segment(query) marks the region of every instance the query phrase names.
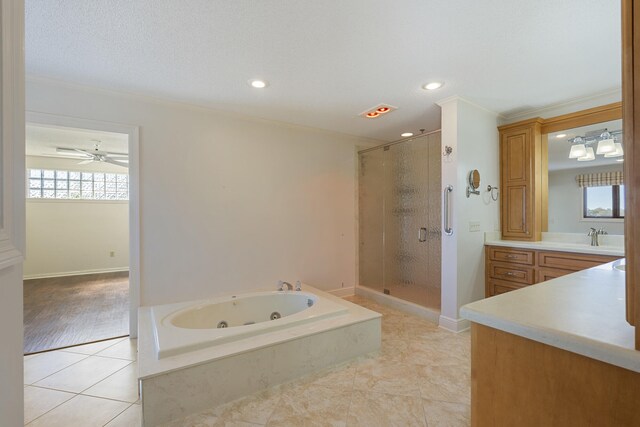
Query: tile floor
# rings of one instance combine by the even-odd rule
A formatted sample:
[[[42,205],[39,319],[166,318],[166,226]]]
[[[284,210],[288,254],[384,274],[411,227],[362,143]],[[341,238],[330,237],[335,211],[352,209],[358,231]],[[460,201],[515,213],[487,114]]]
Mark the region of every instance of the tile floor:
[[[137,379],[136,341],[125,338],[112,340],[27,356],[24,357],[25,406],[24,410],[25,424],[29,426],[62,427],[77,427],[105,426],[112,427],[141,426],[141,408],[138,396]]]
[[[417,317],[379,305],[363,297],[350,297],[349,300],[382,313],[382,349],[378,355],[365,357],[328,371],[302,378],[168,424],[164,427],[203,426],[251,427],[260,426],[405,426],[469,426],[470,376],[470,337],[468,333],[454,334],[444,331]],[[135,342],[126,339],[25,357],[25,421],[30,426],[139,426],[141,414],[135,379]]]

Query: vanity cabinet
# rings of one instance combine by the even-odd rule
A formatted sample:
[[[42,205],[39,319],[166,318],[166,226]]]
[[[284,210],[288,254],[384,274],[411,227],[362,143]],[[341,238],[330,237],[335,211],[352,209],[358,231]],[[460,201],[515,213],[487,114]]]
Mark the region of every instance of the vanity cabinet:
[[[507,292],[586,269],[622,258],[622,257],[554,251],[526,249],[487,245],[485,249],[485,296],[489,297]]]
[[[543,204],[546,208],[546,191],[543,187],[546,181],[546,152],[546,144],[541,135],[541,129],[542,119],[538,118],[499,127],[500,137],[501,193],[501,218],[502,238],[506,240],[516,240],[535,241],[540,240],[543,229]]]

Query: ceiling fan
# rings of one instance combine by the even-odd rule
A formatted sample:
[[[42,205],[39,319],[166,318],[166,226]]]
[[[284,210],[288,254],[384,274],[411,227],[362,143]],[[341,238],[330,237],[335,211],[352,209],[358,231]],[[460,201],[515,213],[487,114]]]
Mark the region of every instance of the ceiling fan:
[[[72,157],[76,157],[83,160],[77,164],[86,164],[94,162],[101,162],[108,163],[128,168],[128,163],[129,161],[127,153],[121,153],[102,151],[99,149],[100,141],[96,141],[94,150],[88,150],[76,148],[69,148],[59,147],[55,149],[57,153]]]

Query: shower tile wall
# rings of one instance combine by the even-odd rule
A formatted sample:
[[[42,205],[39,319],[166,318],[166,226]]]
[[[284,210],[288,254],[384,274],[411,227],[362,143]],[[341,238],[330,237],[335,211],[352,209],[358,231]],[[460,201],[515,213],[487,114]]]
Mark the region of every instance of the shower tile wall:
[[[386,150],[381,148],[360,154],[359,206],[360,218],[360,271],[359,284],[434,309],[440,309],[440,134],[436,133],[391,146]]]

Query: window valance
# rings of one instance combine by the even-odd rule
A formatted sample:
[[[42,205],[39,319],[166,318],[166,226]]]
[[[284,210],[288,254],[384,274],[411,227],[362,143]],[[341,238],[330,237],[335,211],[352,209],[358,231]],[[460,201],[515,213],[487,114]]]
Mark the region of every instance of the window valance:
[[[622,171],[618,171],[614,172],[607,172],[577,175],[576,178],[579,187],[594,187],[603,186],[622,185],[624,184]]]

